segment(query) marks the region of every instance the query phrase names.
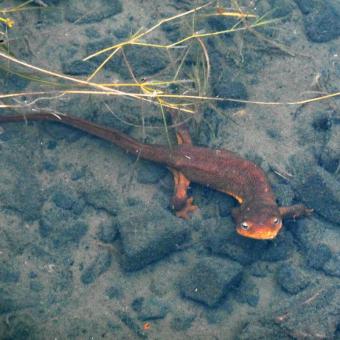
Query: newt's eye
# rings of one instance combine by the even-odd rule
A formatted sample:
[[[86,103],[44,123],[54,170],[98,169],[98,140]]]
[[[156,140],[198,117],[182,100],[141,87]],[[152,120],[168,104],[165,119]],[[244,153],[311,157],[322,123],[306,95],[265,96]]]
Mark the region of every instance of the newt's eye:
[[[242,229],[247,231],[247,229],[248,231],[250,227],[249,226],[246,222],[242,222],[241,225],[241,227]]]
[[[275,224],[278,224],[279,222],[279,220],[276,216],[273,220],[274,225]]]

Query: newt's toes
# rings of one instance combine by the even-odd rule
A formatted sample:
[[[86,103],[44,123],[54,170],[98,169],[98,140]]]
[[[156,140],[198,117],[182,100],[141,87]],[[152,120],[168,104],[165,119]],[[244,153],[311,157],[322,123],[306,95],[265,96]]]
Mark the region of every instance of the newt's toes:
[[[191,197],[187,199],[183,208],[177,211],[176,212],[176,216],[183,219],[188,219],[190,218],[190,214],[198,209],[198,206],[192,204],[193,200],[193,198]]]
[[[314,210],[315,209],[310,208],[306,208],[306,216],[311,216],[313,214]]]

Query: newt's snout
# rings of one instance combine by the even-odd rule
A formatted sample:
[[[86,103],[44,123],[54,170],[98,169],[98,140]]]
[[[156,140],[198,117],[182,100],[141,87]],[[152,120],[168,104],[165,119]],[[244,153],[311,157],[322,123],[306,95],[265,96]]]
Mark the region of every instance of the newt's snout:
[[[263,240],[272,239],[276,237],[282,227],[282,222],[281,218],[277,217],[271,217],[268,221],[260,223],[255,223],[250,220],[246,220],[237,225],[236,229],[239,234],[246,237],[255,239],[259,239]]]

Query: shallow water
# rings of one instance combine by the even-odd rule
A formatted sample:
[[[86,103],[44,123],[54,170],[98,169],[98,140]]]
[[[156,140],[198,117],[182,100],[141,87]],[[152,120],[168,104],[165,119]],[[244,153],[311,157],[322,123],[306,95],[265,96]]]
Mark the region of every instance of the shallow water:
[[[195,114],[183,112],[195,144],[234,151],[262,167],[267,175],[280,205],[303,203],[314,210],[312,215],[304,219],[285,221],[281,233],[273,241],[258,241],[238,236],[230,212],[237,204],[231,197],[194,183],[189,190],[199,208],[188,221],[177,218],[168,206],[173,190],[172,175],[164,167],[138,159],[113,145],[72,128],[49,122],[0,124],[0,339],[186,339],[339,339],[340,218],[339,211],[339,100],[335,97],[303,104],[301,100],[338,92],[340,87],[339,36],[339,3],[335,1],[254,1],[239,1],[242,11],[249,14],[245,23],[225,13],[236,13],[227,0],[162,25],[140,40],[144,43],[172,44],[197,32],[204,35],[184,42],[179,47],[166,49],[147,46],[124,46],[91,80],[99,84],[148,82],[142,87],[118,87],[123,91],[156,95],[156,90],[170,93],[245,100],[249,102],[198,100],[194,106],[180,106],[195,109]],[[10,48],[12,62],[0,55],[0,94],[39,91],[44,93],[0,99],[0,105],[21,105],[21,112],[41,108],[72,115],[112,127],[148,143],[166,144],[175,140],[171,125],[166,131],[160,106],[137,98],[61,91],[99,90],[76,82],[87,79],[111,51],[85,62],[83,58],[101,49],[126,41],[141,28],[146,30],[164,19],[183,13],[206,2],[150,1],[35,1],[29,10],[5,14],[2,10],[20,2],[0,1],[0,17],[13,19],[16,23],[1,37],[0,54]],[[208,37],[203,34],[238,28],[248,24],[247,29]],[[190,97],[177,99],[162,99],[174,104],[191,102]],[[0,115],[15,113],[0,106]],[[261,27],[251,27],[263,15]],[[58,73],[53,75],[29,66]],[[167,102],[162,102],[165,113]]]

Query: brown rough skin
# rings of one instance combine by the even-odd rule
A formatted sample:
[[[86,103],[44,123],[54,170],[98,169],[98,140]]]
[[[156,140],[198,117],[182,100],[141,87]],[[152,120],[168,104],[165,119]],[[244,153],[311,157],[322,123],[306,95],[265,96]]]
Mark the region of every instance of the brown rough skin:
[[[188,180],[186,186],[192,181],[204,185],[233,196],[241,205],[233,210],[232,215],[236,223],[236,229],[238,233],[246,237],[257,239],[274,239],[282,227],[282,220],[285,216],[295,218],[308,214],[312,211],[301,205],[295,205],[287,207],[278,207],[273,193],[263,170],[254,163],[245,159],[230,151],[193,146],[189,143],[179,144],[171,148],[161,145],[154,145],[144,144],[115,129],[101,126],[79,118],[63,115],[55,115],[50,113],[40,112],[21,115],[0,116],[0,123],[24,121],[52,121],[71,126],[108,141],[141,158],[153,161],[167,166],[174,172],[175,176],[183,174],[183,178]],[[187,198],[185,189],[184,198],[187,211],[193,211],[192,198]],[[186,217],[186,212],[179,216]],[[177,183],[183,180],[177,179]]]

